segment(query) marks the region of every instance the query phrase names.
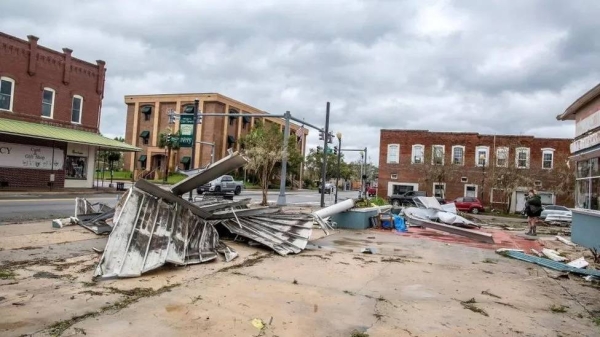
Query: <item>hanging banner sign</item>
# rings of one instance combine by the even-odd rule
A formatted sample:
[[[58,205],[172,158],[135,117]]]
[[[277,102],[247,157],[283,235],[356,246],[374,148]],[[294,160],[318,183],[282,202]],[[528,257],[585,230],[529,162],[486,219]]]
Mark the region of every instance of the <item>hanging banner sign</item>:
[[[0,142],[0,167],[23,168],[29,169],[52,170],[62,170],[64,162],[64,150],[57,148],[43,147],[39,146],[8,143]],[[52,163],[54,158],[54,163]]]
[[[193,139],[194,118],[194,114],[180,114],[180,131],[179,146],[183,148],[192,147]]]

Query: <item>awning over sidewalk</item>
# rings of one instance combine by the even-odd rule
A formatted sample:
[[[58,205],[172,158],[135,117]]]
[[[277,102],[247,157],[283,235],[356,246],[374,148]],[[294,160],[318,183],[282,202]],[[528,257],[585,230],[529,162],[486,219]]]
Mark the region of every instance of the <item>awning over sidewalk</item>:
[[[137,152],[142,150],[134,146],[111,139],[95,133],[58,127],[36,123],[27,122],[0,118],[0,134],[6,134],[41,139],[52,140],[70,143],[89,145],[96,146],[102,149],[107,149],[130,152]]]

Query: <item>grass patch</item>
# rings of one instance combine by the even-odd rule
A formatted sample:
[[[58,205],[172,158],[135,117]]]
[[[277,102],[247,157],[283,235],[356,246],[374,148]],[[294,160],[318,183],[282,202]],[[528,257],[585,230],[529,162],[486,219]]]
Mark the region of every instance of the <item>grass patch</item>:
[[[86,290],[84,291],[80,291],[79,294],[86,294],[94,296],[101,296],[105,293],[102,292],[90,290]]]
[[[381,260],[381,262],[396,263],[401,263],[410,262],[412,261],[400,258],[388,258],[382,257]]]
[[[4,280],[11,279],[15,279],[16,275],[13,270],[7,269],[0,269],[0,279]]]
[[[96,285],[96,283],[94,282],[82,282],[82,285],[85,287],[92,287]]]
[[[187,178],[187,176],[183,174],[179,173],[171,173],[173,174],[169,174],[169,176],[167,179],[167,184],[175,184]],[[157,180],[153,180],[152,182],[160,184],[164,182],[164,180],[163,179],[159,179]]]
[[[370,200],[371,204],[373,204],[377,206],[381,206],[388,205],[390,204],[384,199],[379,197],[375,197],[371,199]]]
[[[569,307],[562,305],[552,305],[550,308],[551,311],[555,313],[563,313],[567,312],[567,308]]]
[[[369,337],[369,334],[362,332],[360,332],[356,330],[355,330],[351,333],[350,337]]]
[[[113,171],[113,180],[131,180],[132,178],[132,173],[129,171]],[[102,172],[96,172],[95,178],[98,179],[110,180],[111,176],[109,170]]]
[[[600,326],[600,317],[596,317],[591,320],[598,326]]]

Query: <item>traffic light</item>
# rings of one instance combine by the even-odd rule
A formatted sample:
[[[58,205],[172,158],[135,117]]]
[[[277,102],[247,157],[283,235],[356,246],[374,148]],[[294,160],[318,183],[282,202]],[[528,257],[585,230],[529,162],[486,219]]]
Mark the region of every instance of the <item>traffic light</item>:
[[[319,146],[317,146],[316,151],[317,155],[318,154],[321,152],[322,148]]]
[[[333,132],[329,132],[327,141],[328,143],[332,143],[333,141]]]
[[[200,111],[198,111],[197,118],[197,124],[202,124],[202,112]]]
[[[336,146],[334,146],[334,154],[337,155],[338,153],[338,147]]]
[[[319,131],[319,140],[324,140],[324,131]]]

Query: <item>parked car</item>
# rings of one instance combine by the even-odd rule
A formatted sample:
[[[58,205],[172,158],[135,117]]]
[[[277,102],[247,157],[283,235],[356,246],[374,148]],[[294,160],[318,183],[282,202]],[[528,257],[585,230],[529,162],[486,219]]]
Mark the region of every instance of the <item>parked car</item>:
[[[541,212],[540,219],[545,220],[548,215],[560,215],[570,217],[572,217],[572,213],[570,209],[564,206],[554,205],[546,205],[542,207],[543,211]]]
[[[335,187],[334,185],[330,183],[326,183],[324,193],[326,194],[330,194],[334,192],[335,191]],[[319,187],[318,192],[320,194],[322,189],[323,188]]]
[[[205,192],[224,193],[229,193],[233,192],[235,195],[239,195],[244,188],[243,182],[239,181],[234,181],[233,177],[229,175],[224,175],[208,183],[197,188],[197,193],[201,194]]]
[[[367,189],[367,192],[369,197],[373,197],[376,196],[377,193],[375,188],[371,187]]]
[[[415,206],[415,204],[413,200],[414,197],[426,196],[426,192],[424,191],[409,191],[402,194],[394,194],[388,197],[388,202],[394,206]]]
[[[477,197],[461,197],[454,200],[454,202],[458,211],[467,212],[474,213],[472,214],[477,214],[485,211],[484,207]]]

